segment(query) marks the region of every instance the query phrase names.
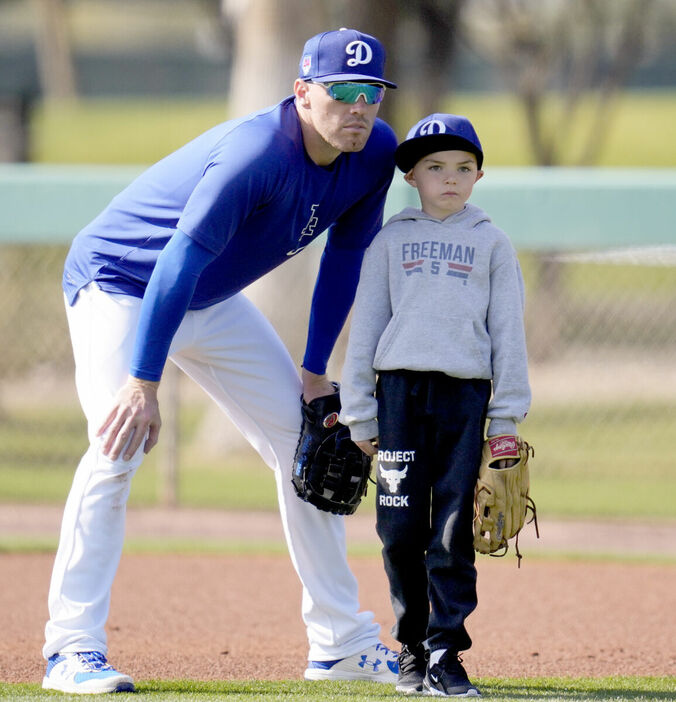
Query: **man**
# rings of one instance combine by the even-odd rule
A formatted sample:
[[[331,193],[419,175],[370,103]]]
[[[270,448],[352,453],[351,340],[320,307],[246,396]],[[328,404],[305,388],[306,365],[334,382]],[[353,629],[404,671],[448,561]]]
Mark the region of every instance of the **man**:
[[[383,78],[385,55],[379,40],[351,29],[319,34],[306,42],[293,95],[276,106],[215,127],[148,169],[75,238],[65,266],[64,288],[75,359],[77,390],[88,421],[90,446],[77,469],[66,506],[49,594],[50,615],[43,652],[48,664],[42,687],[76,693],[133,690],[133,680],[108,664],[105,628],[112,586],[123,544],[125,509],[132,476],[157,441],[160,425],[157,389],[168,356],[203,388],[234,422],[275,473],[283,526],[292,561],[303,585],[302,612],[309,640],[308,679],[366,679],[395,683],[397,655],[378,642],[379,628],[370,612],[359,612],[357,585],[345,559],[343,518],[323,512],[297,498],[291,482],[291,466],[301,424],[300,395],[307,401],[335,392],[325,373],[327,361],[353,301],[363,253],[381,225],[384,200],[393,174],[396,139],[390,127],[375,118],[386,87],[397,87]],[[329,229],[312,302],[308,338],[301,377],[277,334],[240,290],[303,249],[325,229]]]

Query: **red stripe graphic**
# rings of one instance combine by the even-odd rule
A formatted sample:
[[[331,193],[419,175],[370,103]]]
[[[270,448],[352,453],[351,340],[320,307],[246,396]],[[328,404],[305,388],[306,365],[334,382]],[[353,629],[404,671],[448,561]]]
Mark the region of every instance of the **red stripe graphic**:
[[[467,272],[471,272],[474,268],[472,266],[448,262],[448,266],[450,270],[451,269]]]
[[[423,265],[424,259],[422,259],[415,261],[406,263],[402,263],[403,269],[407,270],[414,267]]]

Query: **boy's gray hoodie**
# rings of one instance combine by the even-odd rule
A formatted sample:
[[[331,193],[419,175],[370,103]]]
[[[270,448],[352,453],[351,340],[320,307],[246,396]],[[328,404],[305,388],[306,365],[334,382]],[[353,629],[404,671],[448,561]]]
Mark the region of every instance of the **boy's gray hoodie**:
[[[374,395],[377,371],[405,369],[417,371],[440,371],[456,378],[493,379],[493,393],[487,413],[491,420],[487,435],[516,434],[516,423],[522,421],[531,405],[523,318],[524,285],[516,253],[508,238],[480,208],[467,203],[463,210],[440,221],[418,209],[407,208],[390,219],[373,241],[365,255],[355,302],[341,386],[342,411],[339,420],[349,426],[353,440],[367,440],[377,436],[377,405]]]

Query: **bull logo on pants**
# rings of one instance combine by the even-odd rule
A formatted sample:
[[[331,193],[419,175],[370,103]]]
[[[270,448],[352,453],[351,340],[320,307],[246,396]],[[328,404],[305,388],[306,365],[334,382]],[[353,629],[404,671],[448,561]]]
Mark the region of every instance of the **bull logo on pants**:
[[[379,464],[379,470],[382,477],[387,483],[390,491],[393,494],[398,492],[401,481],[406,477],[408,470],[408,464],[401,470],[392,469],[388,470],[383,469],[382,464]]]

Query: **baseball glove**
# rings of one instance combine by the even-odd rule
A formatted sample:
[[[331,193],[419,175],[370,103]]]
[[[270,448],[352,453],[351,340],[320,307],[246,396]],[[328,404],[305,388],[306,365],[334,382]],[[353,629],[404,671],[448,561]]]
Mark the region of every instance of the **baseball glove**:
[[[535,505],[529,494],[529,457],[534,456],[534,449],[520,437],[509,435],[498,435],[487,439],[484,443],[478,480],[475,490],[474,548],[480,553],[503,557],[508,549],[508,541],[516,536],[515,550],[520,565],[521,555],[518,548],[518,535],[526,522],[528,511],[533,515],[527,523],[534,522],[537,538],[539,534]],[[509,467],[498,468],[499,462],[504,459],[517,461]]]
[[[354,514],[365,494],[371,468],[371,458],[365,455],[350,438],[349,429],[338,422],[340,403],[338,385],[334,383],[336,390],[334,394],[314,399],[309,404],[302,400],[302,426],[293,464],[292,481],[297,494],[301,499],[312,504],[321,510],[342,515]]]

